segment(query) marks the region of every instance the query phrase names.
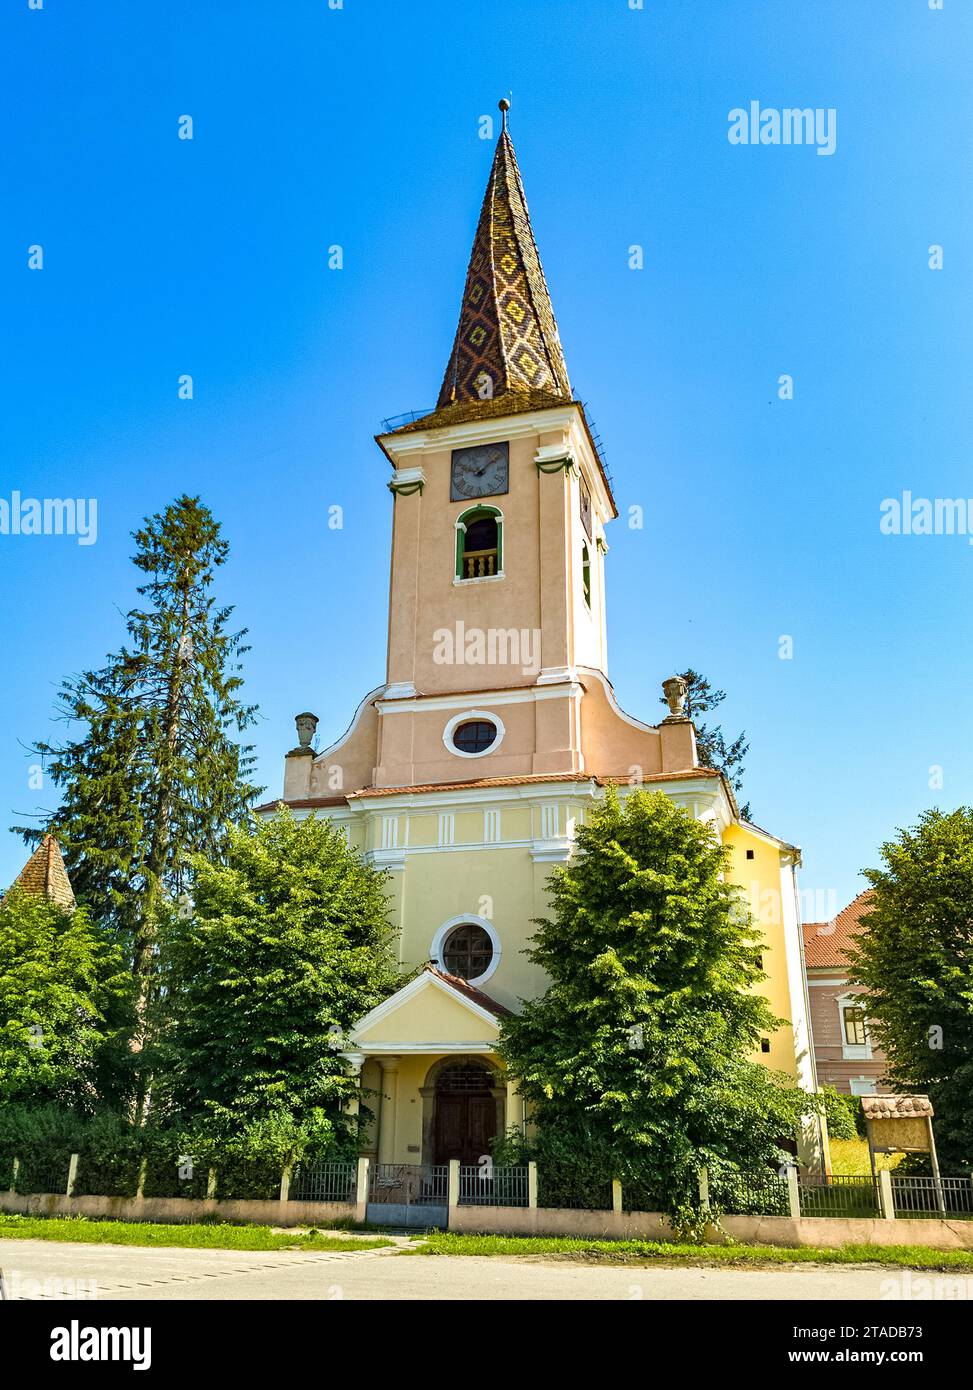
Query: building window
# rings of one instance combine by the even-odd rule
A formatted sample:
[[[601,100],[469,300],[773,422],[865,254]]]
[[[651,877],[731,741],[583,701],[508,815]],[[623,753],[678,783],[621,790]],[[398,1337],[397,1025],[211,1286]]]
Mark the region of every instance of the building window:
[[[847,1046],[864,1047],[868,1042],[865,1018],[865,1012],[860,1006],[846,1005],[842,1009],[844,1036],[844,1042]]]
[[[481,984],[486,982],[496,971],[501,961],[502,949],[500,937],[492,922],[473,913],[463,913],[444,922],[435,933],[430,946],[430,958],[442,971]]]
[[[587,543],[583,543],[582,548],[582,581],[583,593],[586,606],[591,609],[591,565],[589,549]]]
[[[470,720],[461,724],[453,731],[453,746],[460,751],[470,755],[482,753],[489,749],[497,739],[497,727],[487,720]]]
[[[502,513],[494,507],[478,507],[465,511],[456,520],[456,580],[465,581],[499,577],[502,572]]]
[[[473,758],[481,757],[495,750],[501,742],[505,732],[504,726],[498,715],[487,711],[471,709],[455,716],[447,722],[443,734],[443,741],[448,751],[458,757]]]
[[[877,1094],[877,1087],[874,1079],[861,1076],[857,1078],[851,1078],[849,1083],[850,1087],[850,1092],[852,1096],[869,1096]]]
[[[488,970],[493,960],[493,945],[490,937],[480,925],[467,923],[452,930],[443,944],[442,951],[443,968],[448,973],[470,981],[483,976]]]

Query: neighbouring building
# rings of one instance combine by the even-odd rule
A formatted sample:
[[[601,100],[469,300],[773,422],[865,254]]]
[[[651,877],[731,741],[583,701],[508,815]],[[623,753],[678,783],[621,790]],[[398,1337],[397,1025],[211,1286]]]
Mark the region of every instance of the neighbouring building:
[[[796,885],[797,847],[743,820],[726,779],[699,763],[693,725],[682,712],[685,688],[679,677],[663,682],[670,713],[658,723],[621,710],[607,675],[606,602],[607,531],[617,512],[611,484],[582,402],[574,397],[505,116],[474,238],[456,334],[435,409],[386,429],[376,440],[391,469],[392,531],[387,667],[384,680],[365,696],[342,738],[314,752],[315,714],[297,716],[298,745],[286,755],[283,799],[297,816],[328,816],[373,863],[389,870],[401,965],[416,977],[357,1023],[348,1054],[377,1113],[367,1149],[381,1163],[477,1162],[496,1134],[525,1123],[523,1104],[494,1051],[502,1016],[545,989],[545,977],[524,955],[534,919],[546,912],[549,871],[570,856],[576,832],[610,783],[659,789],[704,823],[730,850],[730,877],[745,888],[764,935],[765,993],[782,1026],[762,1040],[756,1058],[816,1090]],[[802,1158],[815,1163],[822,1138],[813,1124],[802,1142]],[[652,587],[671,596],[670,577],[646,573],[646,606]]]
[[[33,852],[9,891],[19,890],[24,893],[48,898],[66,911],[71,911],[75,906],[75,898],[58,842],[52,834],[46,834]]]
[[[847,955],[854,939],[862,929],[862,919],[869,911],[872,895],[870,889],[861,894],[831,921],[804,924],[803,930],[810,1002],[811,1028],[819,1083],[832,1085],[839,1091],[859,1096],[891,1093],[882,1082],[885,1064],[884,1056],[871,1040],[867,1016],[867,1004],[861,990],[851,985]]]

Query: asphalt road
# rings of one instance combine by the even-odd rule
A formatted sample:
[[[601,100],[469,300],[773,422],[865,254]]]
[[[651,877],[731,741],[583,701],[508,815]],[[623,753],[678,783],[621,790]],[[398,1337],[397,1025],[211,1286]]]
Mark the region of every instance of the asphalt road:
[[[254,1252],[196,1249],[163,1249],[0,1239],[0,1257],[8,1298],[30,1300],[85,1296],[105,1300],[397,1300],[796,1300],[801,1301],[923,1299],[944,1297],[935,1273],[861,1267],[791,1266],[762,1270],[599,1266],[538,1260],[510,1260],[493,1257],[399,1256],[394,1249],[345,1253]],[[973,1279],[953,1279],[949,1298],[973,1297]]]

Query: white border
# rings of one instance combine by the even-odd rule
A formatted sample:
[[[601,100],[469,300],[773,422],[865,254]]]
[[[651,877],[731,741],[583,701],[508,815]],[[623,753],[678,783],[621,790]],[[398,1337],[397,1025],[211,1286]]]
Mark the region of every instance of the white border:
[[[502,742],[505,734],[505,727],[499,716],[492,712],[474,709],[465,711],[455,716],[448,721],[443,733],[443,742],[448,751],[454,756],[469,759],[481,758],[497,750]],[[461,724],[474,720],[486,720],[496,727],[498,736],[487,748],[478,752],[466,752],[455,747],[452,741],[453,732]]]
[[[430,957],[441,971],[449,973],[442,959],[442,949],[448,935],[457,927],[465,925],[478,925],[489,935],[493,949],[493,956],[487,970],[480,975],[467,981],[469,984],[477,986],[487,980],[494,974],[500,963],[502,952],[500,937],[492,923],[488,920],[475,914],[461,914],[450,919],[443,924],[434,935],[430,948]]]

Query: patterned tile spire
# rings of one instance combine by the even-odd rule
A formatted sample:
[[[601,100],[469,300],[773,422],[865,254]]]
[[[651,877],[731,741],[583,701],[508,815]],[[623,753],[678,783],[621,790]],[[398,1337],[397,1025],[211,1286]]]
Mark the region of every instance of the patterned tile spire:
[[[518,166],[507,128],[508,101],[500,101],[503,123],[473,244],[456,336],[437,404],[437,410],[462,401],[485,401],[510,393],[554,400],[571,399],[571,388],[550,297],[534,239]]]

